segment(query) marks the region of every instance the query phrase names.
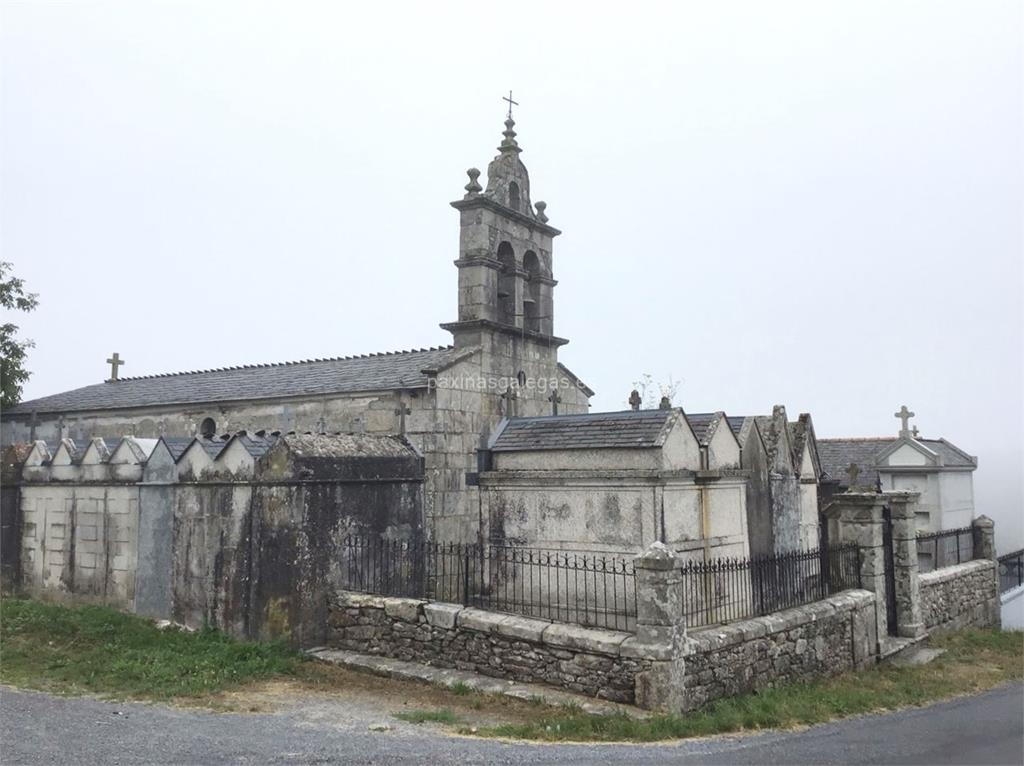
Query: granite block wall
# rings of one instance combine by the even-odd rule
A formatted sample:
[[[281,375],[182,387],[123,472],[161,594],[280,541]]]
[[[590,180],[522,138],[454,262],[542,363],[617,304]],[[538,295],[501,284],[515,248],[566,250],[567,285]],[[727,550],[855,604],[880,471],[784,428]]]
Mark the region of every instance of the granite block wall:
[[[929,634],[937,635],[972,627],[991,627],[1000,625],[1000,603],[996,570],[996,562],[986,559],[976,559],[969,562],[940,569],[919,575],[920,597],[924,624]]]
[[[694,709],[716,699],[788,683],[805,682],[873,664],[877,654],[877,636],[874,617],[875,596],[867,591],[851,590],[815,603],[756,618],[690,634],[683,654],[686,709]]]
[[[416,599],[374,596],[343,591],[336,593],[328,606],[328,646],[476,672],[487,676],[560,687],[578,693],[619,702],[634,703],[637,676],[650,668],[650,662],[632,650],[635,638],[629,633],[589,628],[491,612],[458,605],[428,602]]]

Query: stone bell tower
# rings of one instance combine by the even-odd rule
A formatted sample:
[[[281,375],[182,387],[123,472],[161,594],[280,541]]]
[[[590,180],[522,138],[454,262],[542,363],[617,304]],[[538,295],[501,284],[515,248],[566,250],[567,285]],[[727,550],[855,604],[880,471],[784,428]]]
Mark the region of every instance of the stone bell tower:
[[[441,325],[453,333],[456,347],[487,346],[489,336],[498,335],[553,349],[567,342],[553,335],[553,296],[552,241],[561,232],[548,224],[544,201],[532,205],[529,174],[522,161],[510,109],[498,154],[488,165],[486,190],[479,183],[480,170],[468,169],[469,180],[464,198],[451,203],[461,214],[459,259],[455,263],[459,272],[458,321]]]

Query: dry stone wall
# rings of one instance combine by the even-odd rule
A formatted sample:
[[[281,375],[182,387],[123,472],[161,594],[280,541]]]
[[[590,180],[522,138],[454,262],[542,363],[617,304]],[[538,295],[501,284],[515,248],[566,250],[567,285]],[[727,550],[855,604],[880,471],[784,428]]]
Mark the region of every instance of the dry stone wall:
[[[631,650],[635,640],[631,634],[583,627],[496,613],[457,605],[402,598],[373,596],[342,591],[336,594],[329,605],[328,646],[471,671],[493,677],[556,686],[581,694],[632,704],[637,676],[650,668],[650,662]]]
[[[1000,625],[1000,603],[995,561],[977,559],[972,561],[919,575],[920,598],[924,623],[928,632],[933,635],[955,631],[970,627],[987,627]]]
[[[684,654],[685,708],[693,709],[720,698],[787,683],[804,682],[872,664],[876,658],[875,596],[867,591],[851,590],[812,604],[749,620],[691,634]]]

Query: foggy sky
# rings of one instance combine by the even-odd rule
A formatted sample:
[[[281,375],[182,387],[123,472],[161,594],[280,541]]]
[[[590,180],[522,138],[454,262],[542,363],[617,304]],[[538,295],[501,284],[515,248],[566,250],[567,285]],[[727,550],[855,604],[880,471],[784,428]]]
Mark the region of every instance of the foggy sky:
[[[403,349],[449,343],[438,323],[455,319],[458,215],[447,203],[462,196],[468,166],[485,168],[501,138],[504,93],[513,88],[522,158],[531,172],[532,199],[547,201],[551,223],[564,231],[554,250],[556,333],[571,340],[559,357],[596,391],[594,410],[621,409],[640,374],[683,381],[675,402],[688,410],[766,415],[775,403],[812,414],[819,437],[896,435],[898,406],[909,405],[924,436],[943,436],[978,457],[976,508],[997,520],[997,544],[1004,551],[1024,544],[1022,518],[1022,137],[1022,17],[1018,2],[892,2],[722,3],[698,3],[134,3],[5,3],[2,8],[2,109],[1,254],[41,297],[38,312],[15,319],[35,342],[26,399],[104,380],[109,352],[119,351],[131,375]]]

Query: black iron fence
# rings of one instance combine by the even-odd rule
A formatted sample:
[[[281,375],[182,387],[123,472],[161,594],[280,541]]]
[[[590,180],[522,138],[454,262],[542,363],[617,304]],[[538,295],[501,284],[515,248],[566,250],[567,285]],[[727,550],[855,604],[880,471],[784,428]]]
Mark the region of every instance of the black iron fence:
[[[423,598],[582,625],[625,630],[633,630],[636,616],[636,587],[632,559],[634,554],[555,550],[506,546],[386,540],[373,537],[351,536],[344,540],[341,567],[342,587],[374,594]]]
[[[376,537],[350,536],[343,540],[340,587],[374,594],[420,598],[456,603],[490,610],[584,625],[630,631],[635,629],[637,609],[636,581],[633,563],[635,554],[556,550],[507,546],[385,540]],[[683,611],[688,626],[694,628],[759,616],[820,600],[845,589],[860,587],[860,561],[857,546],[849,544],[775,556],[686,562],[681,568]]]
[[[917,547],[919,571],[926,572],[966,562],[973,559],[973,531],[971,526],[930,533],[918,533],[917,538]]]
[[[736,559],[726,558],[688,562],[681,569],[683,580],[683,609],[687,627],[695,628],[755,617],[817,601],[843,590],[860,587],[860,560],[857,546],[851,544],[771,556]]]
[[[1019,587],[1024,584],[1024,548],[998,557],[998,565],[1000,589],[1000,593]]]

